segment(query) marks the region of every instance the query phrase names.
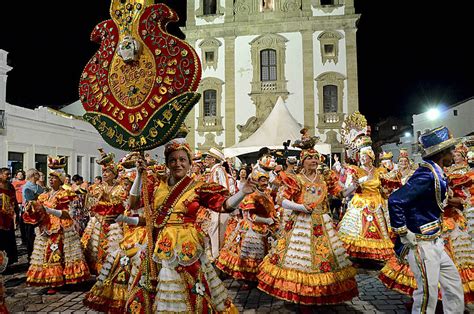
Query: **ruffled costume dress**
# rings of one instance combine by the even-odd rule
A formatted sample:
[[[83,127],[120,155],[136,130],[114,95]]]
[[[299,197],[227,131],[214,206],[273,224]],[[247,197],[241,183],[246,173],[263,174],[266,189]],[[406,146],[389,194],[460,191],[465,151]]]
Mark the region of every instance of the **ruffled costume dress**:
[[[168,178],[164,177],[157,184],[151,200],[151,221],[153,221],[153,238],[152,257],[148,249],[141,256],[141,262],[137,276],[131,285],[126,307],[126,312],[139,313],[198,313],[237,312],[230,300],[226,289],[218,277],[205,252],[204,245],[205,236],[202,230],[195,224],[198,211],[202,206],[215,211],[222,211],[222,206],[228,196],[227,190],[218,184],[195,181],[191,177],[186,176],[172,187],[168,183]]]
[[[442,216],[442,236],[445,242],[445,248],[451,258],[456,266],[460,274],[464,292],[464,299],[465,303],[474,303],[474,248],[471,237],[468,232],[466,220],[462,212],[457,208],[449,205],[444,208]],[[389,288],[411,296],[417,285],[413,274],[410,269],[406,260],[402,260],[391,258],[382,270],[379,277],[384,284]],[[468,173],[469,169],[467,166],[453,166],[446,169],[449,184],[454,196],[466,200],[471,196],[466,192],[472,186],[473,182]]]
[[[240,207],[243,213],[243,217],[230,234],[220,252],[218,259],[215,266],[235,279],[251,281],[257,281],[258,266],[267,254],[270,247],[269,238],[274,232],[276,227],[274,224],[270,226],[265,223],[255,221],[257,217],[267,218],[271,218],[275,220],[275,206],[269,188],[265,192],[255,191],[254,193],[247,195],[241,203]]]
[[[344,242],[349,256],[355,258],[385,261],[389,259],[393,254],[393,244],[390,238],[389,229],[389,220],[387,208],[387,203],[381,193],[381,186],[380,175],[387,170],[381,168],[374,169],[373,177],[362,183],[350,201],[346,212],[339,224],[338,236]],[[356,166],[352,166],[347,170],[354,180],[368,176],[368,172],[361,168]]]
[[[86,306],[97,311],[109,313],[124,313],[128,294],[132,284],[134,281],[141,263],[142,254],[145,254],[147,242],[146,226],[135,226],[123,225],[123,232],[124,235],[117,250],[108,253],[95,283],[91,290],[87,293],[83,302]],[[156,179],[155,175],[149,174],[147,181],[147,191],[152,196]],[[143,217],[143,207],[133,213],[128,210],[124,213],[128,216],[136,216]]]
[[[289,177],[285,181],[284,198],[300,204],[313,204],[313,213],[294,212],[286,223],[284,236],[278,240],[260,265],[258,277],[259,282],[258,288],[264,292],[278,298],[295,303],[306,304],[332,304],[339,303],[349,300],[358,295],[357,283],[355,279],[356,269],[352,267],[342,243],[339,239],[333,225],[333,221],[329,215],[328,194],[337,195],[341,189],[336,179],[332,172],[324,178],[320,173],[315,181],[311,182],[303,174],[299,174],[293,179]]]
[[[99,274],[102,266],[108,253],[113,252],[119,248],[119,244],[123,237],[122,227],[114,221],[119,215],[124,213],[125,209],[124,203],[129,195],[120,183],[115,185],[111,188],[107,183],[101,183],[90,186],[85,205],[89,207],[89,211],[92,215],[82,236],[81,241],[83,247],[87,262],[92,273]]]
[[[57,287],[66,284],[72,284],[82,282],[88,279],[90,275],[81,247],[80,239],[75,229],[71,218],[61,219],[50,214],[46,213],[43,206],[53,209],[70,212],[70,203],[75,197],[75,192],[59,189],[59,190],[41,194],[35,202],[24,212],[23,217],[25,223],[34,224],[40,224],[36,229],[36,237],[34,243],[34,248],[32,253],[26,281],[28,285],[51,287]]]

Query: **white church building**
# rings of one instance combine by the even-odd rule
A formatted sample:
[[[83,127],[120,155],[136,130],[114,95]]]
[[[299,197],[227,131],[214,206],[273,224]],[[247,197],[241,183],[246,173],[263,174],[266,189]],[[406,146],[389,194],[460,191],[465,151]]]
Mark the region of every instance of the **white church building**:
[[[202,96],[200,101],[189,115],[186,123],[194,132],[189,135],[189,141],[196,148],[204,151],[211,147],[230,147],[247,138],[258,129],[272,110],[278,97],[282,97],[295,119],[320,137],[322,141],[331,144],[333,152],[341,152],[340,137],[340,128],[345,115],[358,110],[358,91],[356,37],[356,24],[360,16],[354,12],[354,0],[187,0],[187,15],[186,26],[182,28],[188,42],[194,47],[201,58],[203,74],[199,90]],[[274,128],[285,128],[283,124]]]

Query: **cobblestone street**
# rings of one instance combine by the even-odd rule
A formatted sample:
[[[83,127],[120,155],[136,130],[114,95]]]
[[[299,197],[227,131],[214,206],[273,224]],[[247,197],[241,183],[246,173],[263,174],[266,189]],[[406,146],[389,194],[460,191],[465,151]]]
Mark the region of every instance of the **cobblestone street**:
[[[41,288],[27,287],[25,283],[27,266],[26,261],[26,256],[22,255],[19,262],[13,265],[13,271],[3,276],[7,295],[6,300],[8,309],[13,313],[98,313],[87,309],[82,303],[85,294],[93,284],[92,280],[81,285],[61,288],[56,295],[44,295]],[[359,269],[357,280],[359,288],[359,297],[339,305],[312,307],[313,313],[407,313],[405,304],[410,299],[398,293],[386,289],[377,278],[378,270]],[[225,284],[236,305],[241,313],[298,313],[298,306],[270,297],[256,289],[248,290],[243,289],[240,282],[232,280],[225,280]],[[24,252],[24,248],[19,245],[20,253]],[[474,313],[474,307],[470,307],[470,313]]]

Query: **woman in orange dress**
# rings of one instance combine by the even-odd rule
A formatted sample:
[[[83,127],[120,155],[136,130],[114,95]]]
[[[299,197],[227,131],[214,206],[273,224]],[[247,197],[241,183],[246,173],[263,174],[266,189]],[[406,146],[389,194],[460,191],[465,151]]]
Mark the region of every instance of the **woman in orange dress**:
[[[99,274],[107,254],[118,249],[119,244],[123,237],[122,227],[114,220],[120,215],[124,213],[125,209],[125,204],[128,194],[122,182],[117,180],[118,172],[118,167],[113,161],[113,154],[106,155],[101,149],[101,159],[97,162],[102,166],[103,182],[90,186],[87,196],[86,204],[92,217],[91,217],[83,234],[81,240],[85,255],[90,269],[93,274]]]
[[[247,281],[257,281],[258,266],[261,262],[267,253],[269,248],[268,238],[273,232],[271,228],[275,221],[275,206],[271,195],[271,191],[268,187],[269,173],[255,169],[251,175],[251,179],[257,182],[257,188],[255,192],[246,196],[240,205],[243,215],[243,217],[229,235],[221,251],[215,266],[235,279],[239,279]]]
[[[58,159],[51,158],[47,159],[51,170],[49,182],[52,190],[39,196],[37,201],[28,202],[23,217],[25,223],[37,224],[33,253],[32,253],[26,281],[28,285],[51,287],[57,287],[67,284],[79,283],[88,279],[90,274],[81,249],[80,239],[74,227],[74,223],[70,216],[70,203],[76,196],[74,191],[62,189],[65,175],[63,168],[65,164]],[[48,293],[55,293],[54,289],[50,289]]]
[[[339,239],[333,225],[333,221],[329,215],[328,194],[339,196],[341,190],[337,178],[331,170],[322,174],[318,172],[317,168],[320,161],[320,154],[312,148],[316,141],[302,146],[301,159],[303,166],[302,172],[294,176],[286,176],[283,182],[285,186],[280,200],[282,207],[293,211],[285,225],[285,233],[274,245],[259,267],[258,280],[258,289],[274,297],[302,305],[329,304],[340,303],[350,300],[359,294],[355,278],[356,272],[348,258],[342,243]]]

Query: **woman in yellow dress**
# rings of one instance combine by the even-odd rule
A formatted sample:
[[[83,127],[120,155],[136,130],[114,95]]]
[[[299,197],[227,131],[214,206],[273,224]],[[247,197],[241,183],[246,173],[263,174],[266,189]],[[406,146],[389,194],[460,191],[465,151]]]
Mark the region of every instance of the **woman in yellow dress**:
[[[352,266],[333,226],[333,221],[329,215],[328,194],[339,196],[342,188],[338,184],[337,178],[331,170],[323,174],[318,172],[317,168],[320,161],[320,154],[312,148],[316,142],[308,144],[301,153],[301,159],[303,166],[302,172],[294,176],[286,176],[283,181],[284,187],[280,201],[281,205],[286,209],[291,209],[293,213],[285,225],[285,233],[276,243],[260,265],[258,276],[258,288],[268,294],[281,299],[302,305],[325,304],[331,304],[345,302],[358,295],[357,283],[355,279],[356,271]]]
[[[91,273],[95,274],[99,274],[107,254],[118,249],[119,243],[123,237],[122,228],[115,220],[119,215],[124,213],[125,209],[125,204],[128,194],[123,185],[117,178],[118,172],[118,167],[113,161],[113,154],[106,155],[100,148],[101,158],[98,162],[102,167],[103,180],[101,183],[90,186],[87,196],[86,204],[92,217],[91,217],[83,234],[81,240],[84,251]]]
[[[28,285],[54,287],[82,282],[88,279],[90,274],[81,249],[80,240],[69,213],[70,203],[76,196],[74,191],[62,189],[65,175],[63,168],[66,164],[57,159],[49,158],[48,160],[51,171],[49,181],[51,190],[39,196],[37,201],[32,201],[27,204],[23,218],[26,223],[38,225],[29,267],[26,280]],[[55,293],[54,289],[50,289],[49,294]]]
[[[346,212],[339,224],[339,229],[338,233],[340,238],[345,244],[349,256],[355,258],[379,261],[387,261],[393,254],[393,244],[390,238],[389,231],[389,220],[386,201],[382,195],[381,191],[382,185],[380,178],[381,174],[387,173],[384,168],[376,168],[373,164],[375,155],[371,147],[371,141],[369,137],[365,136],[360,136],[357,141],[357,147],[359,148],[360,166],[348,166],[347,172],[348,176],[346,183],[350,189],[354,191],[354,195],[350,201]]]
[[[192,155],[189,145],[182,138],[173,140],[165,146],[165,160],[170,172],[169,176],[160,176],[154,185],[153,194],[138,193],[136,187],[140,185],[143,166],[138,162],[139,172],[132,188],[131,195],[140,195],[151,200],[150,208],[145,205],[145,214],[147,225],[147,236],[153,235],[152,240],[148,242],[147,250],[142,254],[138,272],[130,286],[125,310],[134,313],[162,313],[166,312],[183,313],[237,312],[229,298],[226,290],[207,257],[204,247],[204,234],[196,223],[196,217],[201,206],[216,211],[229,211],[238,206],[246,194],[250,194],[256,189],[252,183],[245,184],[241,191],[229,198],[227,189],[217,184],[193,180],[190,175]]]

